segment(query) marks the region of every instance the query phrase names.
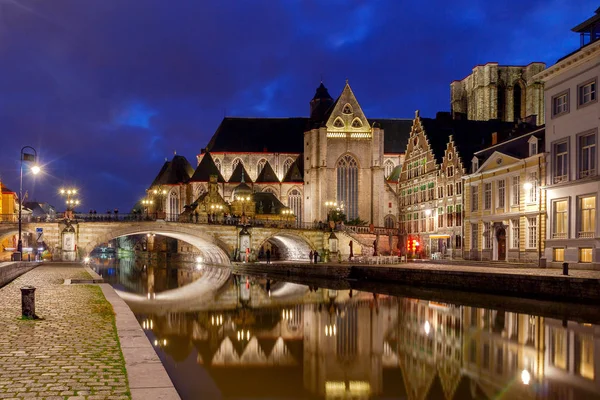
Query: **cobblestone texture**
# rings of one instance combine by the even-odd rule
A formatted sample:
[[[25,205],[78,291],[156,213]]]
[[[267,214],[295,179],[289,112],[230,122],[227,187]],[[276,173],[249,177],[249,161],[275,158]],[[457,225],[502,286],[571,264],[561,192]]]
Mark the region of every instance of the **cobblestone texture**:
[[[90,285],[63,285],[64,278],[89,278],[89,274],[78,264],[56,264],[38,267],[0,289],[0,399],[42,398],[47,399],[130,399],[124,362],[114,324],[114,314],[110,305],[104,297],[99,287]],[[21,320],[20,286],[31,285],[36,287],[36,313],[42,320]]]

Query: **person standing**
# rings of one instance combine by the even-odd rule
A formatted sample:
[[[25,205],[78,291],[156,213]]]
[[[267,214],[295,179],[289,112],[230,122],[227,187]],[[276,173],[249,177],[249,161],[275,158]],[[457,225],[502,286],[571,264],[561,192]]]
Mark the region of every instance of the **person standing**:
[[[266,263],[269,264],[270,264],[271,252],[272,251],[268,248],[266,251]]]
[[[317,250],[315,250],[313,255],[314,257],[314,263],[317,264],[318,262],[318,258],[319,254]]]
[[[314,254],[312,250],[311,250],[309,254],[309,262],[312,263],[313,263],[313,254]]]

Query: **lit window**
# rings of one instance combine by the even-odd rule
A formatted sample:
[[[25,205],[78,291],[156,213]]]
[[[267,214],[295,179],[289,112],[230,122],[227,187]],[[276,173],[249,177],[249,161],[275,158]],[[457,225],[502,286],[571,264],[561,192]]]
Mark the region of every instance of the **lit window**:
[[[533,172],[529,174],[528,182],[526,182],[530,185],[529,190],[527,194],[528,199],[530,203],[534,203],[537,202],[538,185],[537,176],[537,172]]]
[[[288,205],[295,215],[298,222],[302,222],[302,196],[301,192],[297,189],[292,189],[288,194]]]
[[[553,202],[553,227],[552,238],[557,238],[562,239],[567,238],[568,230],[568,200],[564,199],[565,200],[558,200]]]
[[[579,261],[582,262],[587,263],[591,263],[592,261],[592,248],[579,248]]]
[[[384,165],[384,172],[386,180],[388,178],[389,178],[392,173],[394,168],[394,164],[391,160],[387,160]]]
[[[568,92],[565,92],[553,97],[552,102],[552,115],[554,116],[558,116],[560,115],[568,112]]]
[[[355,159],[350,155],[344,155],[339,161],[337,165],[337,199],[339,204],[344,203],[347,215],[349,221],[358,217],[358,165]]]
[[[579,106],[585,105],[594,102],[596,99],[596,81],[594,80],[583,85],[579,86],[579,100],[578,102]]]
[[[561,262],[564,261],[564,253],[565,249],[563,248],[554,248],[553,251],[553,261]]]
[[[579,178],[583,178],[589,176],[596,176],[596,167],[595,169],[596,159],[595,140],[596,136],[594,132],[591,134],[583,135],[579,136],[578,140],[579,144]]]
[[[591,238],[595,237],[595,231],[596,217],[595,213],[596,205],[596,196],[589,196],[585,197],[580,197],[579,200],[579,229],[578,238]]]
[[[512,178],[512,205],[519,205],[520,201],[520,178],[519,176],[515,176],[513,177]]]

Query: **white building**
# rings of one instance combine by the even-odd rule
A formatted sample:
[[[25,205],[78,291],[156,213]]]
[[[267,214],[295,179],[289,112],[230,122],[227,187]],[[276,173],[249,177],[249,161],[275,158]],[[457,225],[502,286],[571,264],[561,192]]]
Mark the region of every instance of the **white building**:
[[[600,26],[600,8],[596,15],[571,30],[581,34],[581,47],[536,76],[544,82],[545,92],[546,132],[545,150],[547,154],[547,204],[548,216],[546,249],[544,255],[548,265],[559,266],[564,262],[577,267],[600,267],[600,224],[596,218],[600,181],[597,172],[598,155],[597,148],[600,107],[598,102],[597,87],[600,70],[600,43],[598,30]]]

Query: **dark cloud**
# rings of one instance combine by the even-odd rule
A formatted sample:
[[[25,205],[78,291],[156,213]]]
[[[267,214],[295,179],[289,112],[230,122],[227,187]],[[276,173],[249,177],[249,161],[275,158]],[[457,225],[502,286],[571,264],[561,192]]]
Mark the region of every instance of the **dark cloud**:
[[[411,117],[416,109],[429,116],[449,108],[449,82],[467,76],[474,65],[492,61],[508,64],[525,64],[535,60],[551,63],[578,45],[578,38],[568,30],[593,13],[597,6],[590,1],[550,0],[487,2],[473,0],[408,2],[388,0],[288,0],[219,1],[163,0],[0,0],[0,131],[3,139],[0,148],[0,175],[8,187],[18,188],[19,150],[24,144],[36,147],[46,164],[46,175],[34,181],[26,176],[25,185],[32,197],[61,205],[56,190],[63,185],[80,186],[85,209],[128,208],[140,198],[164,161],[176,151],[195,163],[195,155],[204,147],[224,115],[253,116],[306,116],[309,102],[322,76],[334,97],[341,91],[345,79],[349,79],[368,117]]]

